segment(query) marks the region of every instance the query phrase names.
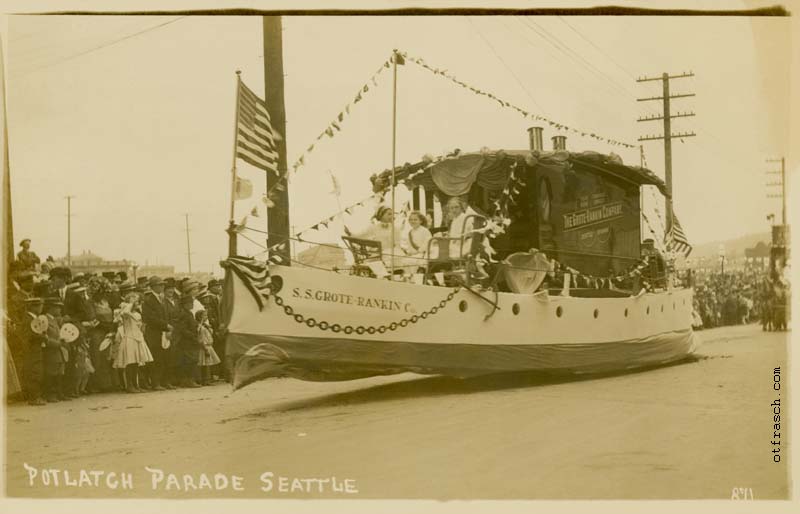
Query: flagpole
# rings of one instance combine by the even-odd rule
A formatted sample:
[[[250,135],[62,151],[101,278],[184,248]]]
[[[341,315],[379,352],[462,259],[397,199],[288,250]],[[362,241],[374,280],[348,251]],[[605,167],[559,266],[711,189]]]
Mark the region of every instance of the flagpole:
[[[390,254],[391,279],[394,280],[394,265],[395,258],[394,254],[395,242],[395,222],[394,218],[395,212],[395,179],[396,157],[396,126],[397,86],[397,50],[395,49],[392,56],[393,66],[393,93],[392,120],[393,124],[392,129],[392,160],[391,183],[391,207],[392,211],[391,232],[391,256]]]
[[[234,133],[231,178],[231,193],[230,208],[229,225],[227,230],[229,237],[229,257],[237,254],[237,238],[236,227],[234,219],[234,207],[236,195],[236,182],[237,178],[236,165],[238,141],[238,129],[240,102],[241,76],[241,71],[236,69],[236,104],[234,126]]]

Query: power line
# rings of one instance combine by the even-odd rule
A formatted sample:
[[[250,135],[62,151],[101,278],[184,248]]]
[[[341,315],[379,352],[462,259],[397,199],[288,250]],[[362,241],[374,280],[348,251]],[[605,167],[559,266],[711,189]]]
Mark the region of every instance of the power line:
[[[521,25],[524,31],[518,29],[520,27],[511,27],[504,24],[508,30],[513,32],[532,48],[538,51],[544,50],[551,58],[556,63],[563,64],[563,58],[557,56],[549,49],[552,47],[558,50],[552,43],[524,23],[521,18],[515,17],[516,21]],[[583,85],[597,79],[594,75],[589,72],[592,70],[584,71],[585,66],[562,66],[557,69],[562,70],[568,70],[578,78],[574,83]],[[592,88],[592,93],[596,94],[600,91],[604,91],[612,102],[617,102],[616,97],[617,91],[612,90],[606,82],[597,82],[602,88]],[[620,122],[627,118],[621,114],[619,109],[603,109],[607,114],[609,118],[613,117]],[[537,44],[527,37],[527,32],[533,32],[548,45]],[[597,105],[602,108],[607,104],[598,101]]]
[[[39,45],[32,43],[23,44],[18,47],[14,44],[14,49],[19,48],[19,51],[15,50],[15,61],[24,63],[30,65],[32,61],[53,58],[52,54],[48,55],[47,52],[52,52],[54,48],[58,51],[66,50],[63,46],[64,39],[68,37],[69,43],[73,44],[86,41],[98,43],[98,33],[87,32],[74,29],[69,33],[64,35],[58,40],[52,40],[53,34],[51,30],[47,30],[40,32],[29,34],[38,38],[34,41]],[[122,31],[126,32],[131,29],[142,28],[141,19],[137,19],[131,23],[115,25],[102,24],[103,27],[113,29],[112,33],[100,35],[99,41],[107,40],[107,36],[118,37]],[[95,23],[91,25],[92,28],[100,26],[99,24]],[[74,33],[78,33],[78,37],[72,37]],[[42,37],[48,35],[52,38]]]
[[[626,68],[617,61],[609,54],[596,44],[584,35],[571,24],[562,17],[558,16],[560,20],[579,36],[590,44],[618,68],[621,70],[632,79],[636,81],[636,77]],[[725,145],[709,130],[703,130],[702,132],[709,136],[724,150],[716,155],[722,155],[724,158],[729,159],[727,150],[731,145]],[[648,109],[647,112],[650,114],[654,114],[654,112]],[[710,156],[714,157],[710,152],[706,152]],[[731,159],[729,162],[733,162]]]
[[[565,44],[556,36],[551,33],[546,29],[534,21],[523,18],[523,20],[532,30],[544,32],[543,37],[547,39],[558,49],[573,60],[580,63],[600,78],[607,81],[623,94],[624,98],[628,98],[634,96],[632,91],[628,90],[607,74],[592,64],[575,51]]]
[[[522,89],[530,99],[540,110],[543,114],[548,115],[547,111],[538,103],[518,76],[497,51],[468,15],[466,19],[474,28],[485,44],[489,47],[492,52],[510,73],[514,78]]]
[[[574,56],[570,54],[560,45],[553,41],[553,39],[544,34],[542,30],[529,24],[523,17],[517,17],[517,20],[529,31],[534,33],[547,44],[561,54],[580,65],[589,72],[589,76],[591,79],[591,75],[598,76],[596,72],[591,69],[586,63],[582,62]],[[618,92],[610,87],[604,82],[600,82],[609,92],[616,93]],[[557,57],[556,60],[560,60]]]
[[[572,25],[566,21],[563,17],[559,16],[558,15],[558,19],[584,40],[590,44],[597,50],[606,57],[621,70],[625,73],[632,79],[637,79],[630,72],[616,61],[612,57],[596,44],[585,36],[580,32]]]
[[[67,57],[48,65],[42,66],[28,70],[21,75],[25,76],[38,71],[52,67],[102,49],[109,47],[137,36],[157,29],[176,22],[189,16],[181,16],[165,22],[139,31],[134,33],[108,42]]]

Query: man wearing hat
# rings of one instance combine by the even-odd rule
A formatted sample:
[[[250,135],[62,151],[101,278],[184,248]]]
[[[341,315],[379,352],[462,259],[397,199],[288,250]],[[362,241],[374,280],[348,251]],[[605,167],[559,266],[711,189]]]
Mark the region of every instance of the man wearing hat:
[[[136,291],[140,293],[144,293],[148,288],[148,277],[144,276],[137,278],[136,287]]]
[[[40,263],[41,262],[38,256],[34,252],[30,250],[31,240],[26,238],[21,241],[19,245],[23,248],[17,253],[17,260],[20,271],[35,271]]]
[[[168,364],[168,358],[167,350],[163,348],[162,341],[166,333],[172,328],[170,324],[166,304],[166,299],[164,295],[164,282],[160,277],[152,276],[148,280],[149,288],[145,293],[142,308],[142,316],[145,327],[144,338],[153,357],[153,362],[147,364],[149,369],[150,387],[155,390],[163,390],[165,383],[165,371]]]
[[[66,300],[67,292],[67,283],[69,282],[71,275],[69,268],[60,266],[53,269],[50,274],[50,284],[51,288],[49,296],[54,297],[58,297],[63,304]]]
[[[46,335],[45,346],[43,350],[44,370],[44,389],[48,402],[55,402],[69,399],[63,393],[63,378],[66,364],[69,358],[68,351],[60,337],[62,301],[57,297],[50,297],[45,300],[45,307],[48,324]]]
[[[24,300],[26,313],[24,322],[20,325],[21,337],[24,344],[22,363],[22,386],[24,394],[28,403],[37,406],[47,404],[43,398],[43,347],[46,346],[47,336],[43,333],[38,333],[33,330],[32,322],[42,313],[43,299],[36,297],[31,297]]]
[[[89,301],[86,292],[86,287],[76,280],[74,280],[70,283],[66,285],[65,291],[65,295],[62,300],[64,304],[64,314],[78,321],[85,321],[90,317],[89,308]]]

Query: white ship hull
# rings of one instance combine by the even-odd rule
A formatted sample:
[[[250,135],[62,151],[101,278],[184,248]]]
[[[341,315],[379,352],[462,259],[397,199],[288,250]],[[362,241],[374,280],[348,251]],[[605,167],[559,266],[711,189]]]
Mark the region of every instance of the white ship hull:
[[[695,350],[698,341],[692,331],[692,290],[676,290],[633,297],[599,298],[482,292],[483,297],[497,303],[499,310],[468,290],[386,281],[301,268],[272,265],[269,274],[283,284],[261,308],[243,282],[235,274],[228,272],[225,291],[228,328],[225,357],[233,370],[235,387],[269,376],[289,376],[310,380],[341,380],[406,372],[465,376],[522,371],[604,372],[669,363],[684,358]]]

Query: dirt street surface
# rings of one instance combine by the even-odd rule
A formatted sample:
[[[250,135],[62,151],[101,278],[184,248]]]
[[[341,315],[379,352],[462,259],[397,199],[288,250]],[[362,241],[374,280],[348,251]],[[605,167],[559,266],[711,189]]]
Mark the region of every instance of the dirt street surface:
[[[313,383],[287,379],[262,381],[233,394],[227,385],[149,393],[97,395],[41,407],[13,403],[7,411],[6,495],[27,497],[186,498],[214,497],[255,498],[607,499],[730,499],[734,488],[744,488],[757,499],[786,499],[789,493],[787,334],[765,333],[755,325],[701,331],[703,343],[696,361],[646,371],[591,378],[495,377],[466,381],[409,374],[339,383]],[[780,399],[780,445],[774,445],[773,401]],[[774,390],[774,369],[780,367],[780,391]],[[773,449],[780,447],[781,462],[775,463]],[[119,478],[130,473],[131,488]]]

